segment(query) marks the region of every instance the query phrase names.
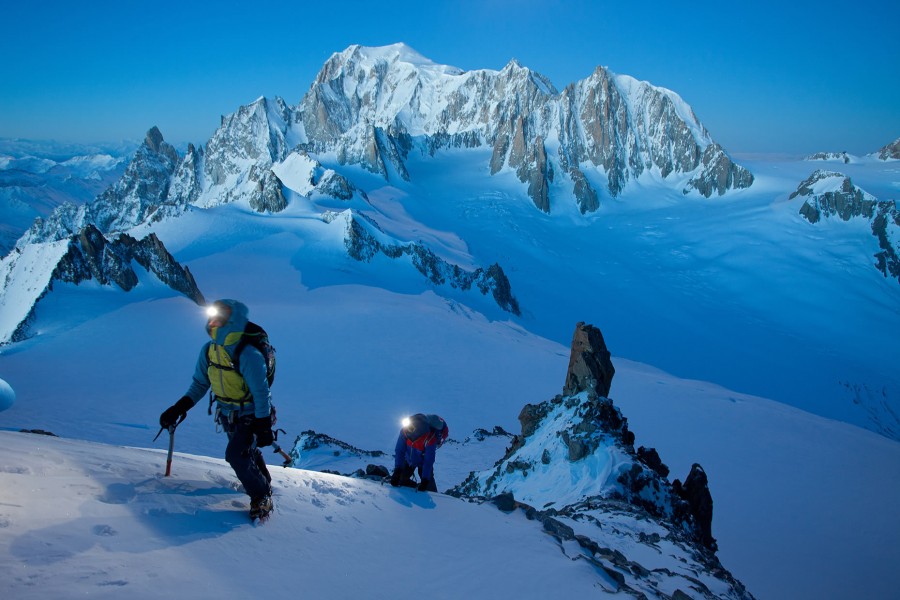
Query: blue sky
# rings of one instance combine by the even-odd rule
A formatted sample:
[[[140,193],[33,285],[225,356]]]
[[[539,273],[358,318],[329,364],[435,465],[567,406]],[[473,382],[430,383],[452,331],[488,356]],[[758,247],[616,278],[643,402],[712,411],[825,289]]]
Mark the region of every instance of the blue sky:
[[[327,57],[353,44],[376,46],[404,42],[434,61],[466,69],[500,69],[512,58],[550,78],[558,88],[588,76],[599,65],[678,92],[692,107],[714,137],[730,152],[800,155],[821,151],[872,152],[900,136],[900,4],[884,1],[643,2],[499,0],[418,1],[240,2],[226,0],[209,3],[156,1],[18,2],[3,1],[0,31],[0,136],[78,142],[107,142],[140,139],[155,124],[169,142],[204,144],[219,124],[219,117],[261,96],[281,96],[291,105],[299,102]]]

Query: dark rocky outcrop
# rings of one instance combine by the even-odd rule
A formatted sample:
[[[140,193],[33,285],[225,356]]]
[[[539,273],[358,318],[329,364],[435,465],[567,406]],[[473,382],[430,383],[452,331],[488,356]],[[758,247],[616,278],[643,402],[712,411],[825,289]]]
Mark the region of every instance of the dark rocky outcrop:
[[[492,174],[496,174],[506,164],[515,169],[516,175],[521,182],[528,184],[527,192],[537,208],[546,213],[550,213],[549,186],[553,179],[553,171],[547,159],[547,155],[542,136],[532,134],[528,129],[531,123],[520,114],[498,129],[490,164]]]
[[[817,170],[798,186],[797,190],[790,195],[789,199],[800,197],[806,198],[801,210],[801,214],[812,223],[816,223],[823,217],[837,216],[846,222],[855,217],[873,218],[877,201],[874,196],[867,194],[853,184],[850,178],[835,172]],[[828,180],[835,181],[834,189],[816,195],[813,190],[815,185]]]
[[[608,396],[615,370],[611,360],[611,355],[607,348],[600,330],[595,327],[579,322],[576,327],[571,346],[570,359],[563,394],[571,396],[586,391],[596,396]]]
[[[598,328],[579,322],[574,332],[564,394],[541,404],[527,404],[519,414],[522,431],[489,476],[474,474],[454,490],[461,495],[491,496],[511,492],[515,486],[507,479],[517,473],[527,477],[540,477],[544,470],[554,468],[553,457],[559,457],[570,463],[593,460],[595,453],[605,456],[610,452],[618,453],[625,468],[614,479],[614,484],[598,497],[624,502],[660,519],[670,520],[691,533],[692,539],[713,552],[715,547],[710,529],[712,504],[701,497],[706,476],[697,464],[692,471],[688,496],[675,493],[667,480],[669,470],[654,448],[634,448],[635,435],[629,430],[627,419],[607,396],[615,371],[601,333]]]
[[[345,236],[345,244],[348,254],[357,261],[369,262],[379,253],[394,260],[407,255],[411,260],[413,265],[423,276],[436,285],[447,285],[465,291],[475,287],[484,295],[490,293],[497,304],[501,309],[516,315],[521,314],[518,302],[512,293],[509,281],[499,264],[494,264],[485,269],[480,267],[472,271],[467,271],[456,265],[446,262],[421,243],[383,243],[376,239],[368,230],[368,226],[378,230],[377,224],[356,213],[352,213],[348,220]],[[358,219],[365,219],[365,226]]]
[[[353,455],[377,458],[385,455],[385,453],[379,450],[373,451],[362,450],[328,435],[319,433],[313,430],[308,430],[301,433],[295,440],[295,449],[300,453],[323,447],[334,447]]]
[[[719,144],[713,142],[704,150],[701,162],[703,169],[699,174],[689,181],[683,193],[688,194],[691,190],[696,190],[705,197],[709,198],[715,193],[720,196],[730,189],[741,189],[750,187],[754,180],[753,175],[746,169],[734,163]]]
[[[713,510],[713,501],[708,486],[708,480],[705,472],[700,465],[695,463],[692,467],[690,472],[683,485],[676,479],[673,483],[673,489],[676,494],[687,502],[690,508],[690,512],[697,529],[697,533],[702,544],[713,551],[717,551],[717,544],[711,533]]]
[[[573,193],[581,214],[596,211],[600,206],[598,194],[590,184],[582,171],[576,168],[572,168],[567,172],[574,183]]]
[[[669,474],[669,469],[662,461],[657,452],[654,448],[645,448],[644,446],[640,446],[637,450],[637,457],[642,463],[649,467],[661,477],[663,478],[667,478]]]
[[[68,250],[56,266],[50,282],[57,281],[77,284],[92,279],[103,285],[115,284],[125,291],[131,291],[139,280],[132,266],[133,260],[165,284],[199,304],[206,303],[188,267],[182,266],[175,260],[155,234],[151,234],[140,241],[126,234],[119,235],[117,239],[111,242],[106,239],[95,226],[89,225],[69,242]]]
[[[351,200],[357,192],[361,197],[366,198],[366,194],[355,186],[347,179],[334,171],[329,170],[319,179],[313,182],[316,187],[322,194],[330,196],[336,199],[346,201]]]
[[[337,459],[352,459],[353,463],[383,458],[387,456],[385,452],[378,450],[372,451],[364,450],[330,436],[311,430],[303,432],[295,438],[294,445],[289,455],[292,462],[296,464],[300,463],[303,456],[314,452],[327,454]],[[331,469],[323,469],[319,471],[322,472],[375,481],[382,481],[390,475],[388,469],[383,465],[369,463],[362,467],[349,469],[344,473]]]
[[[839,161],[847,164],[851,162],[850,157],[847,152],[820,152],[807,156],[805,160],[812,161],[816,160],[827,161]]]
[[[249,173],[249,179],[257,184],[249,195],[249,203],[251,207],[258,212],[265,212],[276,213],[285,209],[288,204],[286,199],[283,194],[280,180],[275,175],[270,169],[260,169],[253,166]]]
[[[54,282],[78,284],[92,279],[102,285],[114,285],[127,292],[133,289],[140,281],[134,269],[135,262],[169,287],[199,304],[204,304],[205,300],[187,266],[180,265],[168,251],[156,235],[152,233],[139,241],[124,233],[110,242],[94,225],[89,224],[69,239],[65,252],[57,262],[43,291],[39,293],[6,342],[17,342],[28,338],[36,308],[41,301],[53,288]]]

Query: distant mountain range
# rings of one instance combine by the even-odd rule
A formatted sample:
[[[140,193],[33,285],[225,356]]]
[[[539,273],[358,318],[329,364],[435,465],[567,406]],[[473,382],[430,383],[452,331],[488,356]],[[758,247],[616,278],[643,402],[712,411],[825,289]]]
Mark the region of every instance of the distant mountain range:
[[[126,144],[102,147],[19,140],[0,139],[0,252],[6,254],[37,217],[46,217],[61,204],[68,203],[79,205],[91,201],[121,177],[134,146]]]
[[[554,204],[575,201],[582,213],[596,211],[603,198],[618,198],[627,192],[628,184],[642,177],[657,177],[673,186],[708,197],[751,186],[754,176],[733,162],[713,140],[686,103],[673,92],[598,68],[591,76],[558,92],[547,79],[513,61],[501,71],[482,70],[466,72],[433,63],[402,44],[383,48],[351,47],[328,60],[303,100],[294,108],[281,99],[260,99],[223,119],[220,127],[202,149],[190,146],[181,158],[156,129],[152,128],[122,179],[81,214],[69,207],[33,229],[23,243],[49,241],[70,235],[90,221],[105,233],[121,231],[150,219],[180,212],[190,205],[206,208],[246,197],[256,210],[274,212],[285,209],[282,184],[273,168],[293,154],[304,156],[334,155],[339,164],[356,164],[385,178],[411,179],[406,164],[410,152],[432,155],[442,149],[490,150],[490,173],[512,168],[537,208],[550,213]],[[318,190],[345,200],[354,188],[332,172],[308,175]],[[567,183],[553,187],[558,177]],[[324,171],[312,161],[311,168]]]

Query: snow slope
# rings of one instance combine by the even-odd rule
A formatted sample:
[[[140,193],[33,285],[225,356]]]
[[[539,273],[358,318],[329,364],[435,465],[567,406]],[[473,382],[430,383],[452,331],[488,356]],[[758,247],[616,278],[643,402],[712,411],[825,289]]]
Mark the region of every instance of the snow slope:
[[[828,589],[855,591],[871,597],[887,597],[899,583],[893,568],[900,557],[895,543],[900,527],[892,502],[900,495],[900,482],[890,475],[900,463],[900,444],[857,428],[703,382],[684,380],[614,356],[617,371],[610,396],[621,406],[640,445],[657,447],[675,477],[684,479],[693,461],[705,466],[714,500],[713,535],[718,539],[722,563],[759,598],[821,598]],[[285,275],[292,253],[275,252],[297,242],[293,235],[267,241],[269,260],[250,260],[255,243],[243,241],[230,252],[195,261],[198,267],[220,259],[234,261],[243,268],[251,315],[267,326],[278,349],[279,373],[273,390],[285,447],[302,431],[313,428],[366,450],[381,450],[389,455],[370,462],[388,466],[400,416],[421,410],[438,412],[449,421],[452,439],[462,442],[477,426],[519,432],[516,417],[524,404],[547,400],[561,391],[569,349],[504,322],[491,320],[429,292],[393,292],[359,284],[306,288]],[[67,315],[79,322],[42,320],[49,328],[44,338],[13,345],[0,356],[0,370],[17,394],[16,404],[0,414],[0,428],[44,428],[64,437],[151,448],[159,413],[184,392],[204,336],[202,311],[162,286],[134,298],[84,286],[55,292],[44,309],[51,315]],[[439,453],[436,473],[439,489],[446,490],[473,470],[486,469],[502,454],[504,446],[448,445]],[[179,429],[175,450],[213,457],[223,456],[225,440],[199,405]],[[350,471],[337,457],[302,456],[301,467]],[[285,283],[278,298],[253,289],[271,277]],[[280,465],[279,456],[266,452],[270,464]],[[217,293],[231,291],[223,280]],[[821,570],[823,564],[842,566]]]
[[[262,597],[367,598],[416,598],[424,592],[433,598],[486,597],[548,598],[563,590],[578,597],[603,596],[603,586],[591,564],[568,556],[565,548],[520,512],[504,514],[491,505],[475,505],[451,497],[295,469],[273,469],[276,509],[268,523],[255,527],[248,522],[246,496],[236,488],[230,468],[223,460],[176,454],[171,478],[163,477],[166,453],[27,434],[0,432],[0,589],[5,598],[57,598]]]

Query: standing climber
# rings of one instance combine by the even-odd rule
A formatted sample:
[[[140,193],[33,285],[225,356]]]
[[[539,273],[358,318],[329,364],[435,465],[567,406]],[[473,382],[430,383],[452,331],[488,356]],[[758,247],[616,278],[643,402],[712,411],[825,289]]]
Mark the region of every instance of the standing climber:
[[[206,329],[212,339],[202,347],[191,384],[184,396],[160,415],[160,426],[166,428],[178,423],[211,387],[216,403],[216,419],[228,436],[225,456],[250,498],[250,518],[264,519],[273,509],[271,478],[259,448],[271,445],[274,441],[271,398],[267,373],[267,359],[260,350],[248,340],[248,308],[237,300],[223,299],[213,303],[207,310],[208,320]]]

